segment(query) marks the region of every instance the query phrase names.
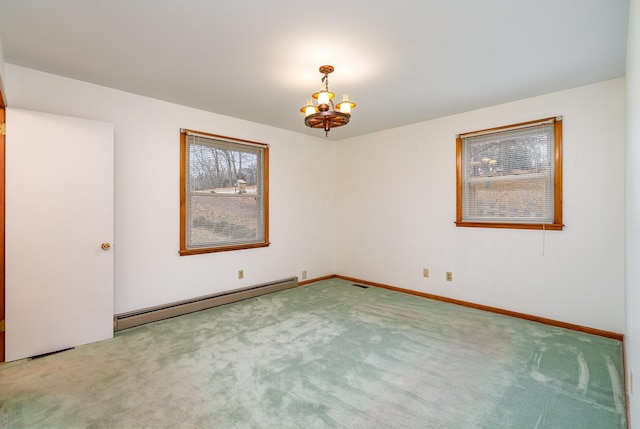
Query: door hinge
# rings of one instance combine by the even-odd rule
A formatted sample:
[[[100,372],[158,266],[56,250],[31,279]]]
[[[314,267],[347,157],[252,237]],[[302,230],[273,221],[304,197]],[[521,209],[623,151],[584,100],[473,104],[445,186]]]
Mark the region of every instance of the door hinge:
[[[0,323],[0,333],[5,332],[5,320],[1,320]]]
[[[6,135],[6,123],[0,123],[0,135]]]

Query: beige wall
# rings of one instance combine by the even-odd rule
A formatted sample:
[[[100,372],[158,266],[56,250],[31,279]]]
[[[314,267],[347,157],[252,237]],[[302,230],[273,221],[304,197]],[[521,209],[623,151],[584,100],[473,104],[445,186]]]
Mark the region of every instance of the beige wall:
[[[206,112],[7,64],[7,95],[12,107],[96,120],[115,124],[115,309],[116,313],[239,288],[298,275],[306,269],[310,278],[332,274],[335,270],[333,262],[334,201],[333,145],[326,140]],[[266,248],[179,257],[179,128],[190,129],[270,144],[270,246]],[[244,269],[244,280],[238,280],[237,272]]]
[[[625,328],[624,249],[625,196],[624,192],[625,80],[621,78],[368,135],[339,142],[337,146],[337,194],[336,263],[338,273],[363,279],[600,329],[623,333]],[[563,116],[564,191],[563,218],[566,228],[562,231],[541,231],[455,227],[456,189],[455,134],[560,115]],[[453,282],[445,282],[446,271],[453,272]],[[423,268],[430,268],[430,278],[422,277]]]

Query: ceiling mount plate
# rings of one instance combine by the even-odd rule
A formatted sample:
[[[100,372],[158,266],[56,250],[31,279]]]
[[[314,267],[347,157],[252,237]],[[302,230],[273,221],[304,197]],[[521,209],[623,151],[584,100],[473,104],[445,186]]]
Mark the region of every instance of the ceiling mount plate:
[[[334,67],[330,65],[322,65],[324,66],[320,66],[319,71],[324,74],[328,74],[333,72],[334,71]]]

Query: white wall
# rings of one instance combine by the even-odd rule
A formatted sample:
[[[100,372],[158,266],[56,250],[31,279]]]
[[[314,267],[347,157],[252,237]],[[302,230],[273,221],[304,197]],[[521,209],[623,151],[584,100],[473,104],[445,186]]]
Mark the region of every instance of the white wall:
[[[640,297],[640,172],[638,168],[640,164],[640,13],[640,0],[631,0],[630,4],[628,41],[627,48],[627,68],[626,72],[627,86],[627,187],[626,191],[627,199],[626,235],[627,239],[626,270],[627,303],[626,360],[628,373],[635,372],[636,380],[640,373]],[[640,385],[635,381],[634,391],[629,397],[631,421],[634,427],[640,428]]]
[[[625,328],[624,279],[624,184],[625,80],[619,79],[332,143],[324,140],[172,104],[7,64],[5,84],[10,106],[110,122],[115,125],[116,313],[294,275],[307,268],[310,278],[336,273],[620,333]],[[466,228],[455,228],[455,134],[555,115],[564,116],[564,231],[545,232]],[[178,132],[181,127],[271,143],[271,242],[270,248],[183,257],[177,256],[179,233]],[[454,282],[444,282],[444,271],[453,271]],[[245,281],[236,280],[237,269],[245,269]],[[422,267],[431,269],[431,278],[422,278]]]
[[[623,78],[341,141],[336,146],[337,195],[336,262],[337,273],[349,276],[600,329],[623,333],[625,325],[624,255],[625,82]],[[458,228],[454,225],[456,204],[455,134],[559,115],[563,115],[564,231],[539,231],[474,228]],[[445,271],[453,272],[453,282],[445,282]],[[422,278],[422,268],[430,268],[430,278]]]
[[[206,294],[243,287],[295,275],[306,269],[310,278],[331,274],[335,271],[333,260],[334,200],[333,144],[324,140],[206,112],[7,64],[5,86],[10,107],[40,111],[113,123],[115,128],[115,307],[117,313]],[[270,236],[271,246],[267,248],[179,257],[179,128],[185,128],[256,141],[270,144]],[[244,269],[245,280],[237,280],[238,269]]]

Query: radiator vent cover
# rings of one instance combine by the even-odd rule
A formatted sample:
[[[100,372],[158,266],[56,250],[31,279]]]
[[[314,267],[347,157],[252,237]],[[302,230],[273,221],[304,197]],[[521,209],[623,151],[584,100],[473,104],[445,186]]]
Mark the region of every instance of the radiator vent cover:
[[[210,308],[239,301],[282,290],[297,287],[298,285],[298,277],[294,277],[257,285],[246,288],[238,289],[217,294],[209,295],[159,306],[150,307],[134,311],[118,314],[114,316],[114,331],[118,331],[137,326]]]

